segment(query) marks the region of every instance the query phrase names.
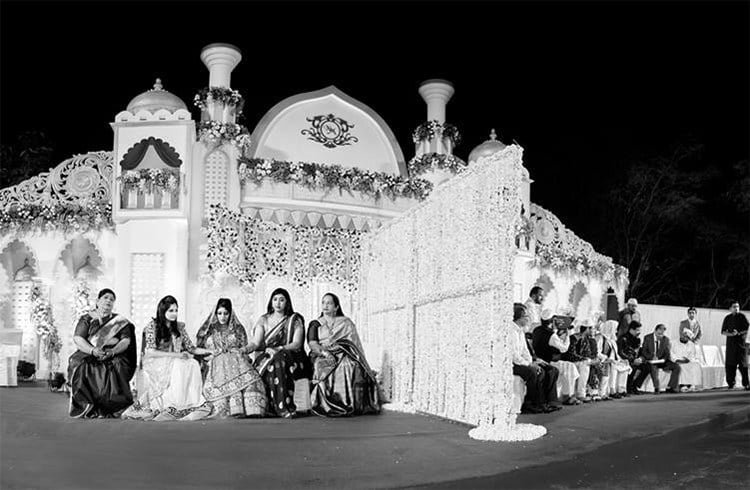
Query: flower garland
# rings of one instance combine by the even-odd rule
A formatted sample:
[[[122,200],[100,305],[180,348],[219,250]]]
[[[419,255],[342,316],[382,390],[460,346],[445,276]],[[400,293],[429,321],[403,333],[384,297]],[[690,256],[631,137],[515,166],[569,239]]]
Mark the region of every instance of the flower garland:
[[[207,87],[200,90],[194,97],[194,105],[202,110],[206,110],[211,101],[217,102],[235,107],[235,115],[241,115],[244,105],[244,100],[239,91],[223,87]]]
[[[124,171],[116,180],[121,183],[124,191],[138,190],[142,192],[154,192],[154,190],[173,192],[179,187],[180,179],[179,171],[167,169],[149,168],[143,168],[141,169]]]
[[[252,286],[269,274],[280,277],[291,277],[295,284],[301,287],[307,287],[315,277],[340,284],[349,291],[355,291],[359,283],[360,243],[363,232],[345,229],[325,229],[287,224],[279,224],[244,216],[221,205],[211,205],[208,222],[204,232],[207,237],[207,248],[206,263],[211,274],[222,273],[228,274],[238,279],[240,284]]]
[[[429,170],[439,169],[448,171],[455,174],[460,172],[467,168],[467,163],[454,155],[449,155],[434,153],[428,153],[418,157],[414,156],[408,163],[409,175],[415,176],[420,175]]]
[[[558,272],[597,277],[607,283],[612,281],[619,282],[628,280],[628,268],[615,264],[607,257],[596,253],[592,254],[578,253],[564,249],[558,246],[537,242],[534,265],[542,267],[548,267]]]
[[[223,123],[218,121],[210,120],[208,121],[203,121],[198,124],[198,139],[211,148],[215,148],[225,143],[229,143],[236,147],[243,157],[250,151],[251,141],[249,130],[243,125],[234,123]]]
[[[432,189],[432,184],[426,180],[414,178],[407,179],[391,174],[333,165],[325,165],[317,163],[279,161],[259,158],[240,158],[239,163],[239,176],[242,184],[252,183],[258,185],[267,179],[276,183],[295,184],[314,191],[328,191],[335,189],[352,194],[358,192],[377,201],[384,195],[393,200],[400,197],[423,200]]]
[[[30,300],[32,304],[31,319],[32,324],[43,343],[44,349],[43,354],[53,368],[56,368],[57,356],[62,348],[62,341],[53,322],[51,306],[48,299],[43,294],[40,285],[34,285],[30,291]]]
[[[90,303],[90,289],[87,283],[83,280],[80,280],[75,283],[74,290],[73,318],[75,323],[77,324],[79,318],[93,309],[92,305]]]
[[[35,204],[17,204],[0,214],[0,234],[4,235],[40,232],[52,232],[57,231],[67,235],[71,233],[83,233],[90,230],[115,229],[112,220],[111,204],[109,202],[91,201],[84,204],[58,203],[45,205]]]
[[[448,138],[452,140],[454,146],[458,146],[461,141],[461,135],[456,126],[448,123],[441,123],[437,120],[432,120],[421,123],[413,132],[412,137],[414,144],[427,140],[431,140],[436,137],[440,136]]]

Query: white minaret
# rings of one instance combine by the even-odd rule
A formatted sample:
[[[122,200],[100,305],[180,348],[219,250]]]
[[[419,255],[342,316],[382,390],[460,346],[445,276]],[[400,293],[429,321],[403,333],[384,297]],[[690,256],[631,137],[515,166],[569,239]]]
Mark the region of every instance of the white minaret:
[[[415,149],[415,155],[418,157],[428,153],[432,153],[452,155],[453,142],[448,138],[444,138],[442,132],[442,126],[446,121],[446,105],[455,91],[451,82],[439,79],[432,79],[422,82],[419,88],[419,93],[425,101],[427,105],[427,123],[436,121],[441,125],[441,129],[434,134],[431,138],[417,142]]]
[[[231,74],[242,58],[239,48],[227,43],[214,43],[206,46],[202,49],[200,57],[208,69],[210,74],[209,79],[209,87],[219,87],[230,88]]]
[[[451,82],[439,79],[433,79],[422,82],[419,88],[419,92],[427,104],[427,120],[430,121],[436,120],[442,124],[445,123],[446,105],[454,93],[454,88]]]

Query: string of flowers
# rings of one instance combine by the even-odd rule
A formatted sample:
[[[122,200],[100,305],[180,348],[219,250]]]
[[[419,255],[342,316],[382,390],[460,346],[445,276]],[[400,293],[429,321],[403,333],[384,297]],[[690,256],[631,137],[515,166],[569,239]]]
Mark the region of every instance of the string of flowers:
[[[154,192],[154,190],[173,192],[179,187],[180,179],[180,175],[178,170],[150,168],[141,168],[143,169],[129,170],[125,171],[115,179],[121,183],[124,191],[137,190],[144,192]]]
[[[79,318],[93,309],[90,303],[90,289],[87,283],[83,280],[78,280],[74,286],[74,291],[73,318],[75,323],[77,324]]]
[[[62,346],[62,341],[53,322],[51,306],[47,297],[43,294],[42,289],[39,285],[34,285],[30,291],[30,298],[32,305],[31,318],[31,322],[42,341],[44,358],[48,360],[54,370],[57,366],[57,356],[61,350]]]
[[[426,180],[415,178],[404,178],[390,174],[334,165],[327,165],[316,163],[282,161],[257,158],[240,158],[239,163],[239,177],[243,185],[249,183],[260,185],[265,179],[276,183],[295,184],[314,191],[329,191],[334,189],[351,194],[358,192],[374,200],[378,200],[385,196],[392,200],[401,197],[423,200],[432,189],[432,184]]]
[[[437,120],[432,120],[421,123],[412,133],[412,138],[414,143],[418,143],[426,140],[430,140],[438,136],[446,137],[452,140],[454,146],[458,146],[461,141],[461,135],[457,127],[449,123],[441,123]]]
[[[194,105],[202,110],[207,110],[209,102],[218,102],[227,105],[235,106],[235,115],[239,116],[242,112],[244,105],[244,99],[239,91],[223,87],[207,87],[200,90],[194,97]]]
[[[250,133],[244,125],[233,123],[223,123],[218,121],[210,120],[208,121],[203,121],[198,124],[198,139],[212,149],[227,143],[234,145],[240,153],[244,157],[249,151],[251,143]]]
[[[599,254],[590,254],[578,253],[556,246],[537,242],[536,247],[535,265],[543,267],[549,267],[558,272],[594,276],[599,278],[606,282],[628,280],[628,268],[615,264],[606,256]]]
[[[25,203],[16,205],[0,213],[0,234],[7,235],[57,231],[66,235],[73,233],[83,233],[90,230],[115,229],[112,220],[111,204],[109,202],[91,201],[80,204],[68,203],[64,204],[57,203],[45,205]]]
[[[448,171],[455,174],[460,172],[467,168],[467,163],[454,155],[448,155],[436,153],[427,153],[419,157],[415,156],[408,163],[409,175],[413,176],[420,175],[429,170],[434,169],[438,169]]]

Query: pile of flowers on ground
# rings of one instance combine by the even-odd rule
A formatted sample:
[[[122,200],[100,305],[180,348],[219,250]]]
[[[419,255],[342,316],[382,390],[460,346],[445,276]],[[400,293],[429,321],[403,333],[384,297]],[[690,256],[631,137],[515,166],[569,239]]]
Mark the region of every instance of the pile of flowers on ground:
[[[175,170],[151,168],[143,168],[145,169],[128,170],[123,172],[117,179],[122,185],[124,191],[137,190],[144,192],[154,192],[155,190],[172,192],[179,187],[180,179],[179,171]]]
[[[59,203],[46,205],[34,204],[16,204],[11,207],[0,212],[0,234],[4,235],[58,231],[64,234],[73,233],[81,233],[91,230],[114,229],[111,206],[110,202],[91,201],[80,204],[67,203],[63,204]]]
[[[267,180],[277,183],[293,183],[308,189],[318,191],[328,191],[334,189],[352,194],[358,192],[377,201],[384,196],[394,200],[399,197],[414,198],[422,201],[432,189],[432,184],[426,180],[415,178],[408,179],[387,173],[370,171],[336,165],[327,165],[316,163],[279,161],[259,158],[240,158],[239,163],[239,176],[242,184],[252,183],[258,185]]]

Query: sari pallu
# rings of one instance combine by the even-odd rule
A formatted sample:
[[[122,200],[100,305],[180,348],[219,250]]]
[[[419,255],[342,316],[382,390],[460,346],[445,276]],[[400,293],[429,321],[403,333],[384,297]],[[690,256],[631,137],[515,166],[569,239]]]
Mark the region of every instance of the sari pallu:
[[[267,400],[264,383],[247,355],[238,350],[247,346],[247,337],[244,327],[233,319],[226,328],[213,321],[207,328],[201,328],[197,336],[197,347],[219,351],[210,361],[203,361],[204,380],[203,391],[204,398],[213,406],[213,414],[237,416],[245,415],[250,416],[265,415]]]
[[[331,357],[313,353],[313,386],[311,394],[312,410],[316,415],[332,417],[377,413],[380,411],[377,381],[367,362],[353,322],[345,317],[337,317],[332,329],[323,326],[317,321],[311,322],[308,332],[308,341],[318,341],[324,349],[330,353]]]
[[[301,379],[310,379],[312,370],[309,359],[303,349],[292,351],[281,348],[285,345],[292,342],[296,328],[302,328],[304,333],[304,320],[299,314],[294,313],[271,328],[267,328],[264,340],[265,348],[280,349],[273,354],[262,352],[255,360],[254,364],[264,382],[269,403],[270,412],[279,416],[286,417],[293,416],[296,412],[297,407],[294,401],[295,387],[295,381]],[[264,314],[264,323],[268,317]]]
[[[71,386],[69,416],[76,417],[91,415],[111,416],[133,404],[133,397],[129,384],[135,371],[136,361],[136,343],[134,326],[125,318],[119,315],[113,315],[104,319],[97,319],[86,313],[79,320],[74,335],[87,339],[93,346],[109,351],[122,339],[128,338],[130,342],[126,350],[110,359],[102,360],[78,350],[69,357],[68,378]]]

